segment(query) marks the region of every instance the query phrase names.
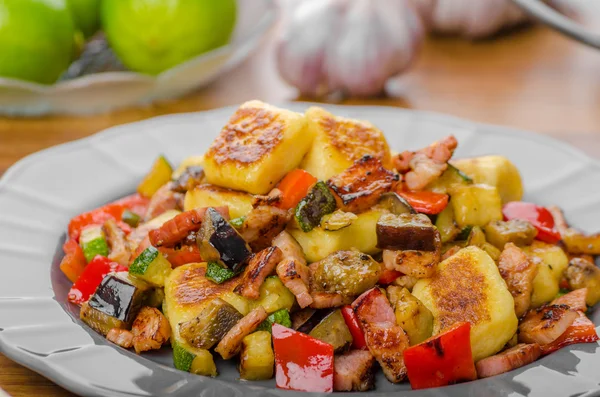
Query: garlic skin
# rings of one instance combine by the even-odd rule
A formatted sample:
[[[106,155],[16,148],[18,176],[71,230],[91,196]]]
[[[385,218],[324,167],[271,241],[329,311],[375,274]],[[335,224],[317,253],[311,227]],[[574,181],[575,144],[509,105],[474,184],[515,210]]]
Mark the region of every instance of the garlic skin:
[[[413,6],[410,0],[305,0],[298,2],[278,42],[276,52],[278,68],[282,77],[306,96],[321,96],[335,92],[340,92],[353,96],[369,96],[381,93],[388,79],[404,71],[410,66],[423,42],[425,30],[418,12]]]
[[[484,38],[494,34],[503,29],[511,27],[530,21],[530,17],[510,0],[412,0],[430,30],[437,33],[457,35],[472,39]]]

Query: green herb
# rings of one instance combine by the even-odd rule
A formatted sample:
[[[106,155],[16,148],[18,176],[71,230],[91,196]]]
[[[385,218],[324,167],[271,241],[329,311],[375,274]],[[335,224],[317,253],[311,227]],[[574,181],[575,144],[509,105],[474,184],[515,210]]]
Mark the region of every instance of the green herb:
[[[139,224],[141,219],[139,215],[127,209],[123,212],[122,217],[122,221],[132,227],[137,227]]]
[[[207,278],[216,283],[221,284],[226,281],[230,279],[236,275],[236,273],[229,269],[222,267],[218,263],[214,262],[209,262],[207,266],[206,274],[206,278]]]
[[[271,314],[258,326],[257,330],[266,331],[271,332],[272,326],[275,323],[282,325],[286,327],[290,328],[292,324],[288,309],[280,309]]]
[[[235,228],[241,228],[246,218],[246,216],[242,216],[231,220],[230,221],[229,223]]]

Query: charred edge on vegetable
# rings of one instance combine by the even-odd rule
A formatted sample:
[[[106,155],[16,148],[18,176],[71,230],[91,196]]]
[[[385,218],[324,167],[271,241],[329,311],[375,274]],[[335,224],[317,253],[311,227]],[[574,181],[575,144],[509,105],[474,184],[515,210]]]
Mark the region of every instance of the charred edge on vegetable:
[[[436,251],[436,229],[425,216],[416,214],[406,214],[398,215],[386,214],[381,217],[377,223],[376,227],[377,241],[377,247],[381,249],[426,251],[431,252]]]
[[[427,342],[426,341],[426,346],[427,346],[434,349],[437,356],[439,357],[443,357],[445,353],[444,354],[444,349],[441,343],[441,339],[439,338],[434,338],[434,339]]]
[[[103,280],[92,297],[89,300],[89,306],[109,316],[113,317],[126,323],[131,324],[137,315],[143,303],[146,299],[146,292],[147,290],[133,284],[133,282],[126,280],[114,274],[109,274]]]
[[[300,201],[295,210],[295,217],[299,225],[304,232],[308,232],[320,224],[321,218],[325,215],[334,212],[336,208],[336,202],[334,197],[325,183],[319,180],[313,187],[307,196]]]
[[[201,184],[204,177],[204,171],[203,167],[199,166],[188,166],[185,170],[174,182],[171,187],[171,190],[181,193],[185,193],[190,190]]]
[[[398,215],[407,213],[410,214],[417,214],[417,211],[401,196],[394,192],[389,192],[384,194],[379,198],[378,206],[384,209],[389,211],[393,214]]]

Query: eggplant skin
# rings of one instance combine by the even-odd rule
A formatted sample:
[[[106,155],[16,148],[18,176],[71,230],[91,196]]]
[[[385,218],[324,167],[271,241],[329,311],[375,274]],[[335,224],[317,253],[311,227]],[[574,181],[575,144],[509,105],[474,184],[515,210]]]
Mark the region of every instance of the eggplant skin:
[[[80,319],[91,328],[102,335],[106,336],[110,330],[114,328],[121,329],[128,329],[130,325],[125,322],[114,317],[108,315],[90,306],[88,302],[84,302],[81,307],[80,312]]]
[[[252,253],[246,242],[224,217],[217,212],[213,207],[207,209],[204,221],[211,224],[202,229],[201,238],[206,241],[219,252],[221,261],[229,268],[236,273],[240,271],[250,258]]]
[[[136,280],[134,281],[125,273],[108,274],[103,280],[92,297],[88,301],[90,307],[126,323],[130,325],[134,320],[146,299],[150,288],[146,283]]]
[[[179,324],[179,333],[181,337],[192,346],[204,349],[210,349],[223,338],[228,331],[243,317],[233,306],[219,298],[215,298],[208,304],[196,318]]]
[[[439,232],[433,225],[427,216],[422,214],[403,214],[399,215],[385,214],[380,217],[376,227],[377,241],[377,247],[381,249],[398,250],[411,250],[432,252],[438,249],[437,243]]]

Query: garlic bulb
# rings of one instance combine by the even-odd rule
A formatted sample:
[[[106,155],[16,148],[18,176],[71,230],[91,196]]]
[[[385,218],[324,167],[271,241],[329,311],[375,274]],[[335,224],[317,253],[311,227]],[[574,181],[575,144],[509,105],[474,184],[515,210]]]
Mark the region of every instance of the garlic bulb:
[[[490,36],[505,28],[509,28],[530,20],[529,16],[509,0],[412,0],[426,24],[434,32],[445,34],[455,34],[474,39]]]
[[[418,13],[409,0],[304,0],[297,2],[289,21],[285,25],[277,47],[277,60],[279,72],[286,81],[299,89],[302,94],[310,96],[320,96],[334,92],[342,92],[355,96],[367,96],[377,94],[383,91],[386,82],[390,77],[400,73],[409,67],[423,41],[424,29]]]

